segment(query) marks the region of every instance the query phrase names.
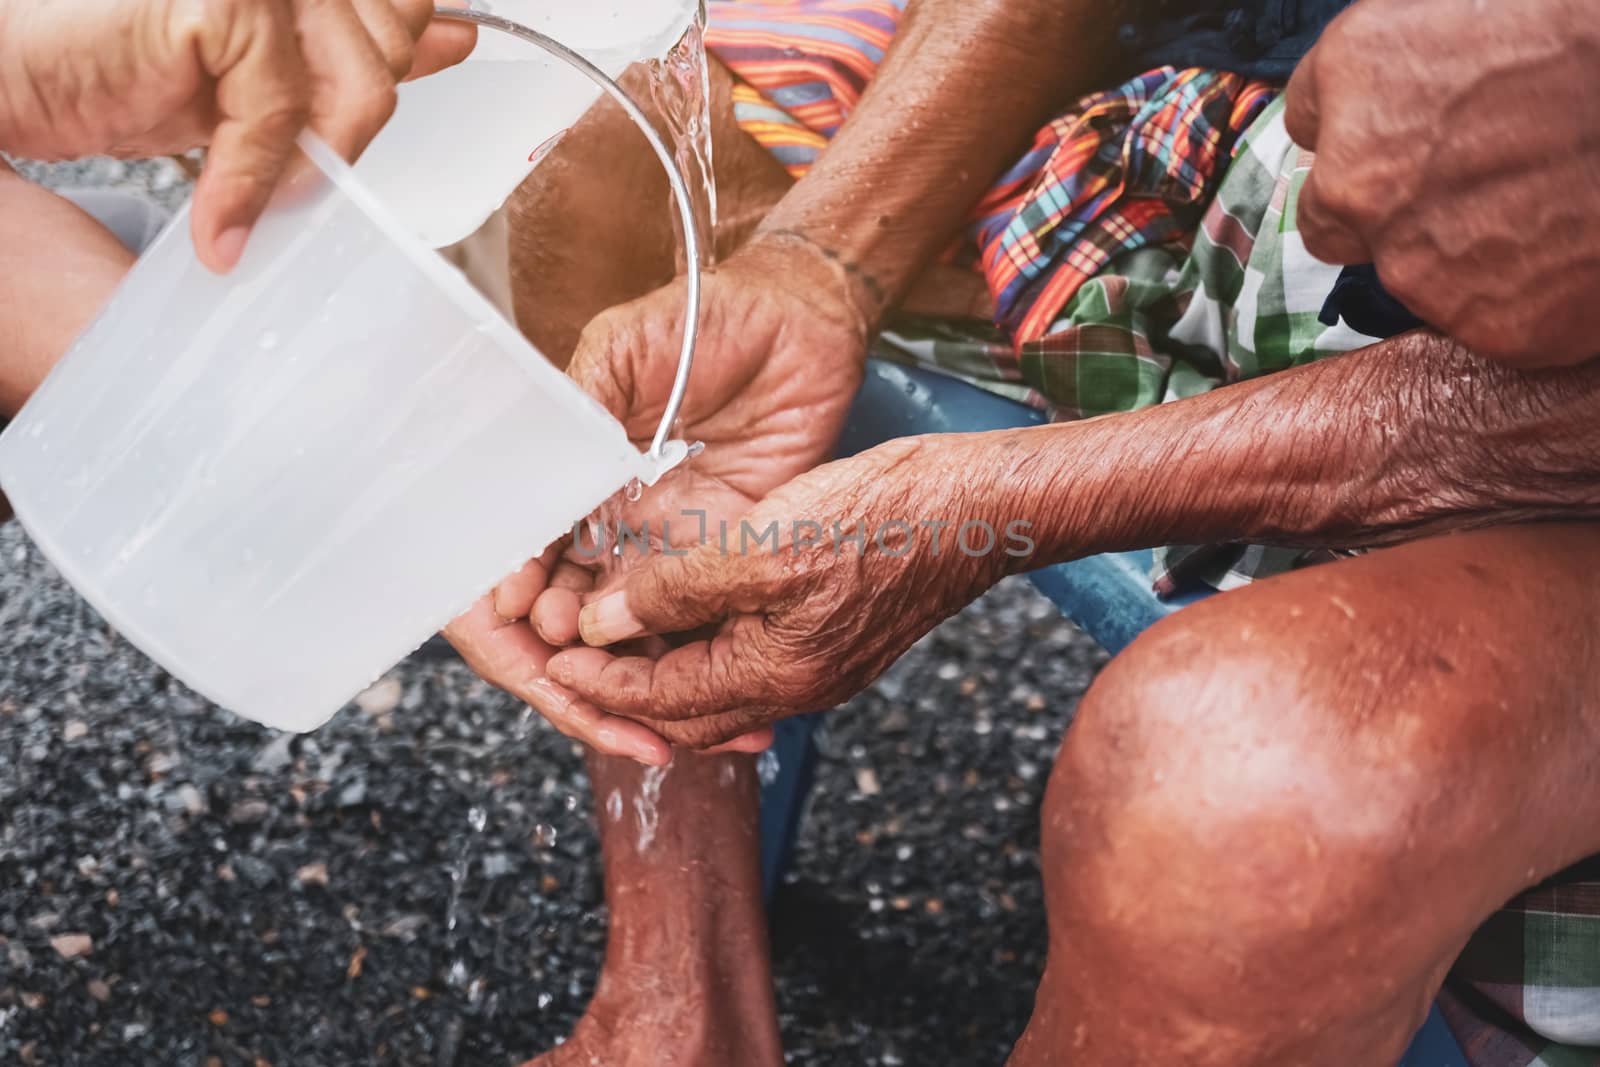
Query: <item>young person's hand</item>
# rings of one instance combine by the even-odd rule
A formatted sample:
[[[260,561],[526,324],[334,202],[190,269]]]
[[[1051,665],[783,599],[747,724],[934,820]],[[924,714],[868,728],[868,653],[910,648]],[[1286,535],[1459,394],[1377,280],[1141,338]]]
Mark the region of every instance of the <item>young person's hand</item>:
[[[296,136],[308,124],[348,160],[360,154],[393,112],[398,81],[441,69],[467,57],[476,39],[473,26],[433,20],[433,0],[74,0],[70,3],[0,0],[0,149],[42,161],[94,155],[157,156],[209,145],[210,151],[194,197],[193,230],[197,253],[212,270],[231,270],[292,156]]]

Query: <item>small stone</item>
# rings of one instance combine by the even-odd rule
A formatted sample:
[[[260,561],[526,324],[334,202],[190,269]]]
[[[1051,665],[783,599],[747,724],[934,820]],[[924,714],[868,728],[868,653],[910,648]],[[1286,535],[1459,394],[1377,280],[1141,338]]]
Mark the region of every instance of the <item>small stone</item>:
[[[941,899],[935,898],[929,898],[924,905],[925,910],[928,914],[935,915],[943,914],[944,909],[944,905]]]
[[[272,1001],[270,996],[264,995],[255,995],[250,998],[252,1005],[258,1008],[266,1008],[271,1006]]]
[[[894,910],[903,912],[911,909],[912,905],[912,901],[909,897],[899,896],[891,900],[891,906]]]
[[[1045,698],[1042,694],[1034,693],[1028,697],[1025,706],[1030,712],[1041,712],[1047,709],[1047,703]]]
[[[360,806],[365,803],[367,794],[367,785],[365,779],[358,779],[341,789],[337,801],[339,807],[344,808]]]
[[[125,1042],[135,1041],[144,1036],[148,1033],[148,1025],[140,1023],[129,1023],[123,1027],[123,1038]]]
[[[293,760],[292,746],[297,735],[285,733],[279,735],[257,753],[251,764],[252,771],[263,774],[275,774],[290,766]]]
[[[855,780],[858,791],[865,796],[875,796],[881,794],[881,786],[874,770],[869,767],[856,768],[855,775]]]
[[[408,942],[413,940],[428,921],[426,915],[416,914],[399,916],[382,928],[381,932],[384,937],[395,938]]]
[[[42,993],[32,992],[24,992],[20,994],[20,999],[23,1005],[28,1009],[36,1011],[42,1009],[46,1002],[46,998]]]
[[[50,942],[53,949],[64,959],[70,960],[85,957],[93,951],[93,940],[88,934],[78,933],[69,933],[51,937]]]
[[[215,1026],[219,1027],[226,1026],[229,1021],[229,1016],[227,1012],[221,1009],[215,1009],[209,1013],[208,1020]]]
[[[391,712],[398,707],[403,696],[403,688],[399,680],[393,677],[384,677],[355,698],[355,703],[361,711],[370,716],[375,716]]]
[[[29,918],[28,925],[42,931],[50,930],[60,924],[61,917],[58,913],[43,912]]]
[[[176,795],[179,802],[186,813],[193,817],[203,814],[210,808],[204,796],[197,787],[189,783],[185,783],[178,788]]]
[[[151,755],[146,764],[146,771],[152,780],[159,780],[167,775],[181,764],[181,758],[174,753],[166,752],[159,752]]]
[[[326,863],[316,862],[300,867],[296,873],[296,879],[302,886],[327,886],[329,879],[329,871]]]
[[[277,879],[277,873],[270,863],[256,857],[240,854],[233,862],[233,866],[241,879],[248,885],[257,889],[262,889],[272,884]]]
[[[86,989],[90,996],[97,1001],[103,1003],[110,999],[111,991],[107,983],[99,979],[91,979],[86,985]]]
[[[902,735],[908,732],[911,726],[911,718],[903,708],[893,708],[880,721],[878,727],[878,734],[886,736],[893,736]]]
[[[68,720],[63,729],[63,740],[70,743],[80,740],[88,734],[89,730],[88,725],[80,720]]]
[[[363,944],[356,948],[348,964],[346,972],[348,979],[353,980],[361,976],[368,949]]]
[[[257,799],[247,799],[235,803],[229,811],[229,821],[238,825],[246,825],[259,823],[265,820],[271,812],[270,806],[266,801]]]

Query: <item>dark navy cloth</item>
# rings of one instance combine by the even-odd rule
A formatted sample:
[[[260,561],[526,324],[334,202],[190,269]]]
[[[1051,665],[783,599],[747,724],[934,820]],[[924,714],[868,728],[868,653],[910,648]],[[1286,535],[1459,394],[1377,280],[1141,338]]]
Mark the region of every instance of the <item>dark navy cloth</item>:
[[[1370,337],[1387,338],[1426,325],[1384,288],[1372,263],[1344,267],[1324,305],[1318,319],[1325,325],[1334,326],[1342,318],[1349,327]]]
[[[1329,23],[1354,0],[1134,0],[1128,21],[1120,28],[1119,37],[1130,67],[1144,70],[1165,65],[1229,70],[1251,78],[1286,80]]]

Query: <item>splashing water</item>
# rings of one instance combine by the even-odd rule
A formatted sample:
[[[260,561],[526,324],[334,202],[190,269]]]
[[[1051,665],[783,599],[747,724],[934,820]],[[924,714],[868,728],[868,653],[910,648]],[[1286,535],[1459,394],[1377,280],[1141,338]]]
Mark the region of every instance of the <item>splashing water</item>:
[[[653,844],[659,823],[659,803],[662,786],[670,768],[669,764],[665,766],[647,768],[643,776],[639,794],[634,800],[634,809],[639,828],[637,848],[640,853],[646,852]]]
[[[760,783],[763,787],[769,787],[777,781],[781,771],[781,765],[780,760],[775,750],[769,749],[760,754],[757,763],[757,772]]]
[[[703,0],[686,32],[666,56],[643,64],[663,130],[675,151],[676,161],[690,188],[694,214],[702,243],[704,266],[710,266],[714,259],[714,239],[717,210],[711,123],[709,73],[704,38],[706,14]]]
[[[470,870],[472,855],[478,840],[486,829],[488,816],[487,809],[475,805],[469,810],[468,821],[472,833],[462,841],[451,869],[451,891],[447,908],[447,930],[454,933],[458,924],[463,887]],[[464,966],[463,962],[458,959],[453,966]]]

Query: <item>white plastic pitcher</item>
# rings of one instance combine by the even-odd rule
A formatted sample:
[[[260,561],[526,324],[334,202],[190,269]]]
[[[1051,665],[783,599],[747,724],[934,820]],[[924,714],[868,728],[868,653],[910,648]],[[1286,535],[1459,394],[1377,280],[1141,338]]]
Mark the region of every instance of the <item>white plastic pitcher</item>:
[[[454,244],[475,232],[529,174],[546,148],[599,98],[600,90],[559,58],[498,34],[483,34],[471,57],[457,66],[401,86],[395,115],[356,163],[356,175],[426,243],[436,248]],[[507,18],[563,43],[615,79],[634,62],[664,57],[701,14],[701,0],[473,0],[472,10]],[[454,161],[447,174],[428,162],[439,157]]]
[[[455,269],[418,241],[320,140],[301,137],[317,171],[277,201],[257,226],[240,266],[228,277],[212,276],[194,256],[186,211],[180,213],[0,438],[0,485],[40,550],[114,627],[174,675],[213,701],[260,723],[300,732],[318,727],[365,686],[635,477],[651,483],[688,450],[666,439],[686,384],[698,312],[698,254],[686,187],[666,148],[646,123],[642,128],[668,170],[687,229],[690,304],[677,388],[649,454],[636,452],[619,423],[532,348]],[[600,72],[587,68],[640,124],[644,118]]]

